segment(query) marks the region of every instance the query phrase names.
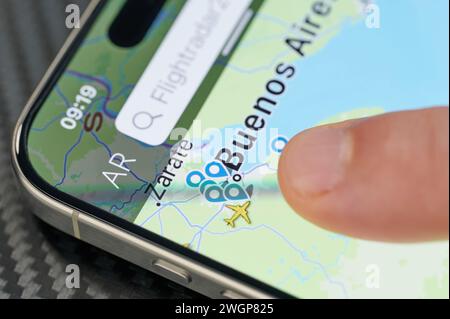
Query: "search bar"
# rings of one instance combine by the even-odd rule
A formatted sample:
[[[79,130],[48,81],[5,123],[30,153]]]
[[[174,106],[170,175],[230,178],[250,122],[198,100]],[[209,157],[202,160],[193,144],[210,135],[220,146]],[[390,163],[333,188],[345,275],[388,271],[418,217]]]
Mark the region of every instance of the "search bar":
[[[117,117],[115,124],[117,129],[122,133],[148,145],[157,146],[165,142],[189,104],[237,26],[241,18],[250,6],[251,0],[189,0],[185,5],[128,99]]]

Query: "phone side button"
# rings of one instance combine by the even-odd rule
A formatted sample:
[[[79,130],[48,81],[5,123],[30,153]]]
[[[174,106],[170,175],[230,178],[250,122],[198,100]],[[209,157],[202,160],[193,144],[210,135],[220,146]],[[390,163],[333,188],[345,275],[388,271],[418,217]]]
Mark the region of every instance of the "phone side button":
[[[161,275],[166,276],[175,281],[184,284],[189,284],[192,280],[192,278],[190,274],[185,270],[184,269],[172,264],[160,259],[157,259],[153,264],[154,267],[158,269],[161,273]]]
[[[226,290],[222,292],[222,296],[227,299],[247,299],[247,298],[240,294],[230,290]]]

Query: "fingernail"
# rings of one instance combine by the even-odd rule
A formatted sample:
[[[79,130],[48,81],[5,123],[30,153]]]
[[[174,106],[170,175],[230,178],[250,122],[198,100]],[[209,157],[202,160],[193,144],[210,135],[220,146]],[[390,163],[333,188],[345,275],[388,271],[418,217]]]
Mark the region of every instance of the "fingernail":
[[[299,196],[309,196],[320,195],[331,191],[339,185],[345,177],[345,172],[352,155],[352,140],[350,135],[346,129],[335,127],[320,127],[305,132],[296,137],[286,149],[285,159],[285,163],[291,173],[285,177],[288,183]]]

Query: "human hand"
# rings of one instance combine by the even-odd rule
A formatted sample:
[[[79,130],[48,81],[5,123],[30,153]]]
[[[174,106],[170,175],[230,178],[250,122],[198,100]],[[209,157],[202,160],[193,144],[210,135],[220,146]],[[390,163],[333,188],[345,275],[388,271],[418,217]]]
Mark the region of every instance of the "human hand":
[[[449,233],[449,109],[440,107],[415,111],[393,113],[366,119],[352,121],[311,129],[296,136],[287,146],[281,157],[279,167],[279,180],[284,196],[293,208],[308,220],[329,230],[365,239],[382,241],[411,242],[448,239]]]

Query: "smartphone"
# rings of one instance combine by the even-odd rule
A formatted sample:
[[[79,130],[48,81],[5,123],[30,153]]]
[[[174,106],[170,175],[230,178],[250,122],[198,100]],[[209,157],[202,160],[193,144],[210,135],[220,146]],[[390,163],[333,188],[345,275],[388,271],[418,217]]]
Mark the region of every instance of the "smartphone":
[[[116,0],[112,1],[92,1],[82,20],[82,27],[73,32],[21,116],[14,135],[13,162],[19,179],[36,206],[35,213],[46,222],[73,236],[210,297],[219,298],[341,298],[448,297],[449,243],[445,242],[406,245],[368,242],[325,231],[304,220],[289,207],[280,192],[277,180],[278,159],[289,140],[302,130],[319,125],[407,109],[448,104],[449,69],[448,60],[448,1],[391,0],[150,0],[134,1]]]

